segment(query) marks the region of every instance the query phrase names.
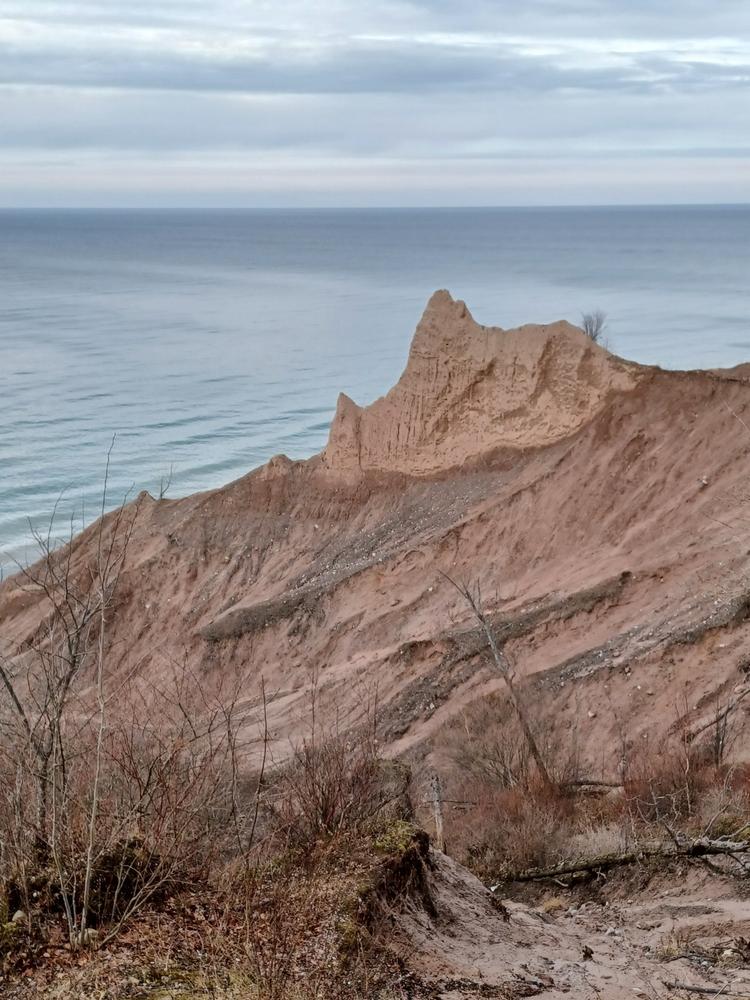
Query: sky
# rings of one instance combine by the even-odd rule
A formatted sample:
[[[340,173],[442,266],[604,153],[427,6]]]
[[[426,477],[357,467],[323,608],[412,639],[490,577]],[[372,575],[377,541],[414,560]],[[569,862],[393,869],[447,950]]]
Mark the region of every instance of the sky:
[[[264,0],[0,0],[0,206],[237,206],[532,205],[750,202],[750,0]]]

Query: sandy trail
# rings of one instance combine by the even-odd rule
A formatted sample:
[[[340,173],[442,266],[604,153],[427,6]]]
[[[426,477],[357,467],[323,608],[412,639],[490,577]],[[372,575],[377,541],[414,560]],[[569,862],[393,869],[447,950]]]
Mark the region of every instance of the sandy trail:
[[[589,895],[588,901],[551,887],[535,905],[504,900],[502,912],[486,887],[444,855],[433,854],[432,891],[437,914],[432,916],[417,908],[399,919],[402,951],[418,983],[413,994],[447,998],[544,996],[549,998],[576,997],[602,997],[611,1000],[639,997],[649,1000],[690,995],[668,985],[676,982],[718,991],[750,994],[750,900],[737,898],[737,885],[690,869],[652,878],[632,873]]]

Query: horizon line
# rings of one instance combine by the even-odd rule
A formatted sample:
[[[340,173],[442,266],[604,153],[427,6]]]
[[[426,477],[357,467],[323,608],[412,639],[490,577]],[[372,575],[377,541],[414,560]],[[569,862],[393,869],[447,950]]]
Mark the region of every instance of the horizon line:
[[[644,208],[681,209],[722,208],[750,208],[750,200],[723,202],[607,202],[562,204],[494,204],[472,205],[425,205],[403,204],[376,205],[368,204],[336,205],[251,205],[235,204],[219,205],[191,204],[163,205],[135,204],[131,205],[115,204],[90,205],[70,204],[0,205],[0,212],[68,211],[76,212],[110,211],[114,212],[145,211],[163,212],[178,211],[210,212],[215,211],[242,212],[266,211],[271,212],[364,211],[484,211],[502,210],[507,211],[519,210],[528,211],[598,209],[616,209],[623,210]]]

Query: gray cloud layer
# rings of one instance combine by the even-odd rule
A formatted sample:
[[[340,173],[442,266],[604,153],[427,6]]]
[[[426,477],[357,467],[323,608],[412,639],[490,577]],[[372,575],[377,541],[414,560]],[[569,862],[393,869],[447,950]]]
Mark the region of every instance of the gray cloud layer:
[[[6,0],[0,7],[0,197],[1,203],[177,201],[440,203],[748,199],[750,146],[745,134],[750,106],[750,6],[745,1],[647,0],[514,0],[385,0],[368,5],[341,0],[215,0],[164,0],[157,5],[125,0]]]

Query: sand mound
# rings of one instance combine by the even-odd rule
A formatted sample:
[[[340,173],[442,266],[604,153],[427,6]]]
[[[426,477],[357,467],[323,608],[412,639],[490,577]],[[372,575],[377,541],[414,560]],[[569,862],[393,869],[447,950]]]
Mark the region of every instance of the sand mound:
[[[405,371],[390,393],[363,409],[342,393],[323,458],[327,468],[343,473],[371,470],[426,475],[470,462],[500,447],[521,449],[545,445],[571,434],[592,418],[612,392],[632,389],[637,379],[637,370],[593,343],[582,331],[564,321],[545,326],[527,325],[511,330],[482,326],[474,320],[464,302],[453,300],[447,291],[437,291],[430,300],[415,333]]]

